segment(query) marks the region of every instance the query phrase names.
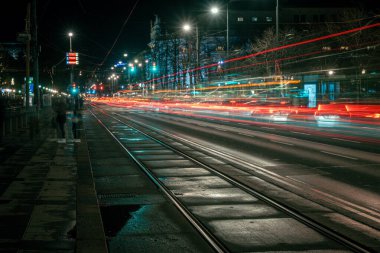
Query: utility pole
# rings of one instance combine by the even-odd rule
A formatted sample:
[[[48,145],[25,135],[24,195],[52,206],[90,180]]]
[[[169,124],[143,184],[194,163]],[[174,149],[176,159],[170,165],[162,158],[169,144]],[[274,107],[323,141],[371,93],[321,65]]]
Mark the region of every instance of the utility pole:
[[[279,29],[279,0],[276,0],[276,40],[278,43]]]
[[[195,97],[195,88],[196,84],[199,84],[200,69],[199,68],[200,66],[199,61],[200,51],[199,53],[200,48],[200,44],[199,31],[198,24],[196,24],[196,66],[195,79],[196,79],[194,84],[193,85],[193,97]]]
[[[32,31],[31,35],[32,45],[32,54],[33,68],[33,72],[34,90],[33,88],[34,96],[34,103],[36,106],[37,110],[42,106],[42,102],[41,97],[39,85],[39,64],[38,53],[39,55],[38,49],[37,28],[37,0],[32,0]]]
[[[227,1],[226,12],[226,59],[230,58],[229,57],[229,1]]]
[[[30,25],[30,10],[31,8],[30,3],[28,3],[27,8],[26,25],[25,29],[26,37],[25,35],[26,41],[26,71],[25,90],[25,96],[26,102],[25,106],[28,111],[29,105],[29,90],[30,70]]]

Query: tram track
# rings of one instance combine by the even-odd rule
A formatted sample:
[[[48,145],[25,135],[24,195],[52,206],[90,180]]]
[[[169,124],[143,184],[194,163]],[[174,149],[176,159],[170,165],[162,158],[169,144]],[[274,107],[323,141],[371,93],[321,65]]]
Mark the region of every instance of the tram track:
[[[223,155],[225,160],[230,160],[243,166],[254,166],[250,164],[245,164],[232,156],[226,157],[226,154],[215,154],[217,151],[198,146],[197,150],[189,146],[176,147],[169,142],[174,142],[181,146],[180,142],[190,144],[184,140],[170,136],[168,141],[160,140],[153,136],[161,133],[152,134],[151,130],[144,129],[144,133],[130,122],[126,123],[121,116],[115,113],[111,115],[105,111],[99,111],[94,107],[91,113],[103,127],[162,191],[217,252],[234,252],[238,247],[226,239],[208,219],[194,211],[208,199],[200,197],[197,203],[186,200],[186,195],[190,195],[186,187],[199,183],[197,187],[205,191],[209,191],[215,195],[225,196],[231,194],[243,198],[242,202],[221,197],[219,202],[213,199],[214,205],[226,206],[226,202],[236,208],[245,207],[253,202],[258,203],[260,207],[273,208],[281,214],[276,214],[275,217],[280,216],[285,226],[291,224],[300,228],[300,232],[311,235],[309,239],[314,241],[306,242],[303,234],[296,235],[294,230],[290,234],[305,240],[301,244],[301,248],[307,245],[318,249],[323,248],[327,245],[335,250],[349,250],[355,252],[372,252],[370,249],[303,215],[297,211],[253,189],[246,184],[215,169],[214,167],[226,164],[218,158]],[[209,172],[207,180],[201,176],[191,177],[185,173],[181,176],[162,176],[162,170],[165,170],[165,156],[158,160],[152,156],[161,156],[157,155],[148,155],[164,149],[174,153],[175,160],[190,164],[186,167],[195,167]],[[139,146],[147,146],[145,156],[140,153],[133,152],[133,147]],[[211,179],[221,183],[214,188],[209,188],[205,185]],[[207,160],[213,160],[214,164],[208,164],[204,161],[214,152],[214,156]],[[127,126],[128,132],[120,132],[119,125]],[[245,218],[243,222],[255,222],[255,217]],[[276,235],[276,229],[274,226],[273,230],[265,233]],[[277,235],[279,237],[287,238],[287,235]],[[181,182],[185,184],[185,188],[180,187]],[[257,223],[264,219],[259,216]],[[245,211],[234,209],[237,213]],[[174,178],[174,182],[168,179]]]

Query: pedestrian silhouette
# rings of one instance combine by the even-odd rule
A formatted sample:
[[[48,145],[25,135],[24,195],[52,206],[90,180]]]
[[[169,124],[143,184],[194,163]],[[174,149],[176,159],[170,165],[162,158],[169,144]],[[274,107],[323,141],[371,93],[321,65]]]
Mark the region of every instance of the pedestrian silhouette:
[[[58,99],[58,100],[54,105],[54,110],[56,114],[56,120],[59,130],[60,135],[59,137],[64,139],[65,137],[65,132],[66,114],[66,104],[64,100],[62,99]]]
[[[78,127],[80,122],[81,114],[76,110],[73,111],[72,122],[72,129],[73,137],[74,139],[78,139],[79,137],[78,131]]]

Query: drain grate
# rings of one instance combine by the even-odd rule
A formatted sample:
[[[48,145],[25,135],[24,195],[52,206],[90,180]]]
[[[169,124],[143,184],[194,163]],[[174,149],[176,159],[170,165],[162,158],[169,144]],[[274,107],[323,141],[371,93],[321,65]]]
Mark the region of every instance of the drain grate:
[[[134,194],[120,193],[118,194],[100,194],[98,195],[98,199],[104,199],[121,198],[133,198],[137,196]]]

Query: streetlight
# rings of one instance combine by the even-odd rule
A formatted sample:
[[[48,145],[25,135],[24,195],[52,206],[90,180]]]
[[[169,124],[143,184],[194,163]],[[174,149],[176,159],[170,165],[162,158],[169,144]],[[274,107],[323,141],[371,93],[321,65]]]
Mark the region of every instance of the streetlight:
[[[188,31],[190,31],[191,27],[190,25],[186,23],[186,24],[183,25],[183,30],[187,32]]]
[[[230,57],[229,56],[229,1],[227,1],[226,8],[226,58]],[[211,14],[216,15],[220,14],[219,13],[219,8],[216,6],[212,6],[210,10]]]
[[[72,52],[72,39],[71,39],[73,35],[73,33],[71,32],[68,33],[70,45],[70,52]]]
[[[279,0],[276,0],[276,40],[278,41],[279,25]]]
[[[112,74],[109,78],[108,76],[108,80],[112,81],[111,82],[111,93],[113,97],[114,89],[114,85],[116,84],[116,80],[120,77],[114,74]]]
[[[196,37],[197,42],[196,40],[196,48],[197,52],[198,52],[199,46],[199,35],[198,26],[196,23],[195,27]],[[185,24],[183,25],[183,29],[185,32],[189,32],[191,30],[191,26],[189,24]],[[198,53],[197,54],[197,68],[198,66]]]
[[[196,83],[198,80],[197,80],[199,64],[199,33],[198,26],[196,23],[195,27],[196,39],[196,81],[195,79]],[[185,32],[189,32],[191,29],[191,27],[188,23],[184,24],[183,29]],[[195,83],[193,86],[194,92],[195,90]]]
[[[69,32],[68,34],[69,38],[70,48],[70,52],[72,52],[72,42],[73,32]],[[71,65],[70,72],[70,85],[73,85],[73,65]]]

